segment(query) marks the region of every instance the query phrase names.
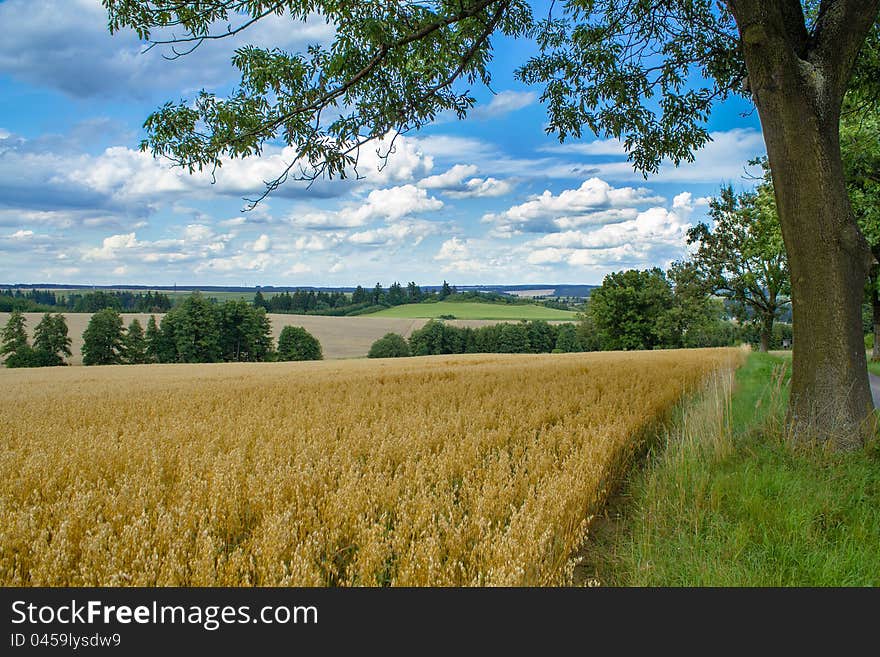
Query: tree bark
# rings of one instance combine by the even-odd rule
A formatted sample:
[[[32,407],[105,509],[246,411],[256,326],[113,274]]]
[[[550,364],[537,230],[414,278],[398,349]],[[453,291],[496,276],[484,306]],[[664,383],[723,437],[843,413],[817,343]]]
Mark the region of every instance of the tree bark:
[[[831,442],[838,450],[859,447],[872,433],[872,403],[861,324],[861,308],[865,280],[873,259],[850,208],[839,147],[839,116],[851,66],[855,56],[848,38],[856,38],[863,25],[852,26],[853,34],[846,34],[847,25],[829,25],[827,34],[811,39],[804,26],[802,13],[787,10],[789,2],[731,2],[739,28],[753,96],[759,113],[771,167],[780,221],[791,272],[794,351],[788,422],[792,438],[798,442]],[[872,16],[862,17],[870,26],[877,11],[875,3]],[[832,36],[840,40],[833,46],[825,42]],[[842,18],[830,14],[826,22]]]
[[[877,288],[880,272],[877,267],[873,268],[869,283],[871,290],[872,307],[873,315],[873,336],[872,361],[876,362],[880,360],[880,293]]]
[[[763,313],[761,319],[760,344],[760,351],[764,353],[768,352],[770,348],[772,339],[773,327],[775,318],[773,314]]]

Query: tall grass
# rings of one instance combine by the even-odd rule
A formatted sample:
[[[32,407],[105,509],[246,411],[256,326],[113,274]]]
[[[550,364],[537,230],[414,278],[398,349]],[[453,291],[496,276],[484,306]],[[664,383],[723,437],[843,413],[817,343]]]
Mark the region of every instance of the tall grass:
[[[753,354],[731,384],[730,377],[717,377],[696,404],[687,408],[663,447],[629,483],[627,501],[620,506],[620,518],[592,546],[601,555],[596,560],[594,577],[606,584],[680,586],[827,586],[880,584],[880,456],[876,443],[854,453],[836,454],[818,447],[795,448],[785,438],[783,421],[787,395],[788,364],[768,355]]]

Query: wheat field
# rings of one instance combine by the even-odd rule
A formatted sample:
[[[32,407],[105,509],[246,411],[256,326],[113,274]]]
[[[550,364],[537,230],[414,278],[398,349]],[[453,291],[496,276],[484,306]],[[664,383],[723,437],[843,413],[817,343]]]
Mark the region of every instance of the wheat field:
[[[128,366],[0,371],[0,393],[5,402],[0,457],[0,584],[13,586],[426,585],[554,585],[570,583],[571,555],[582,546],[590,516],[598,510],[642,436],[683,396],[716,369],[732,367],[742,356],[738,349],[547,355],[474,355],[330,362]]]

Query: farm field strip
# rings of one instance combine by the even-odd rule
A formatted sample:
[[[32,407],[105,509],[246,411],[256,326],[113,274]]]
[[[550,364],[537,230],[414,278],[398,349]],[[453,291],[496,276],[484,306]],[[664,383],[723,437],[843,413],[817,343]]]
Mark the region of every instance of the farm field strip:
[[[572,311],[560,310],[537,305],[480,303],[476,302],[452,302],[440,301],[435,303],[407,304],[393,307],[368,315],[372,317],[393,318],[438,318],[444,315],[450,315],[463,320],[538,320],[575,321],[578,314]]]
[[[476,355],[302,363],[122,366],[0,371],[0,389],[7,403],[0,452],[0,585],[548,585],[568,583],[570,555],[581,545],[589,516],[598,510],[640,436],[714,369],[731,366],[743,356],[738,349],[545,355]]]

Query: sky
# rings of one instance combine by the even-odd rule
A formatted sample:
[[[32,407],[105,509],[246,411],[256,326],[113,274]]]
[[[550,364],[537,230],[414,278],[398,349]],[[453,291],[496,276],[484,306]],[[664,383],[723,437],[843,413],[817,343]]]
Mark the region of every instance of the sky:
[[[213,185],[209,175],[190,175],[138,150],[146,116],[166,101],[192,98],[202,88],[221,94],[232,89],[239,78],[229,59],[234,49],[246,43],[295,51],[332,38],[332,29],[319,20],[298,25],[283,17],[264,19],[235,38],[206,43],[192,55],[169,62],[157,48],[147,53],[132,31],[110,36],[99,0],[0,0],[0,24],[11,26],[0,41],[0,284],[33,283],[124,285],[342,286],[413,281],[422,284],[599,284],[610,271],[666,266],[685,256],[687,227],[706,219],[707,201],[724,184],[748,188],[747,161],[765,152],[756,112],[738,97],[716,107],[708,126],[713,139],[691,163],[675,168],[669,163],[647,179],[632,169],[619,142],[589,136],[562,144],[543,130],[547,119],[538,88],[516,82],[512,73],[533,51],[533,44],[501,38],[494,41],[493,88],[471,89],[479,103],[464,122],[445,115],[427,129],[400,137],[385,167],[369,148],[359,162],[360,180],[320,180],[310,187],[291,181],[250,212],[244,199],[260,195],[264,181],[278,176],[295,154],[290,148],[270,144],[261,157],[226,162]]]

